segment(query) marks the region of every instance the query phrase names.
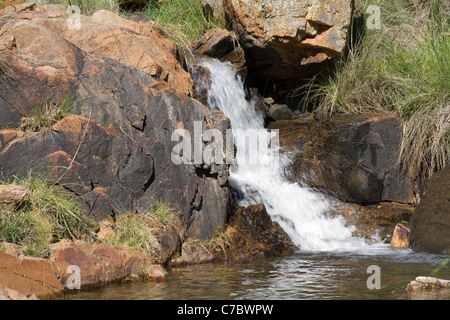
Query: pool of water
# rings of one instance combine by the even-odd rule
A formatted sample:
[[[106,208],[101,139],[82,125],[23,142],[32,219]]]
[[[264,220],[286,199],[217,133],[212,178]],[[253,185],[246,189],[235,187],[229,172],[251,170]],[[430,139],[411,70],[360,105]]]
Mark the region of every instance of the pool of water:
[[[73,300],[77,299],[86,300],[95,299],[102,300],[374,300],[378,299],[389,300],[450,300],[450,288],[432,291],[409,292],[405,290],[407,284],[418,276],[432,276],[444,279],[450,279],[450,270],[448,266],[440,268],[441,263],[448,257],[417,253],[407,250],[393,250],[375,254],[341,253],[297,253],[287,257],[270,259],[244,264],[211,264],[170,268],[166,283],[138,282],[115,284],[92,290],[82,290],[78,292],[66,294],[63,299]],[[367,273],[369,266],[378,266],[380,271],[380,289],[368,289],[367,282],[372,273]]]

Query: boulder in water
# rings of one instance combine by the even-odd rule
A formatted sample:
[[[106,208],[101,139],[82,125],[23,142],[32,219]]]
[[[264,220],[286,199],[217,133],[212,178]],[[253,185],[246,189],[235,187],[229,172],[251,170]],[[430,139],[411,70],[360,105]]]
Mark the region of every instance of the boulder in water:
[[[235,261],[241,263],[272,256],[280,256],[292,254],[297,247],[293,243],[287,234],[278,223],[273,221],[267,211],[263,203],[246,207],[238,207],[232,215],[228,228],[225,232],[227,239],[223,242],[226,244],[220,247],[220,252],[216,253],[217,256]]]
[[[392,238],[390,246],[392,248],[409,248],[410,246],[410,229],[402,224],[398,224],[395,228]]]

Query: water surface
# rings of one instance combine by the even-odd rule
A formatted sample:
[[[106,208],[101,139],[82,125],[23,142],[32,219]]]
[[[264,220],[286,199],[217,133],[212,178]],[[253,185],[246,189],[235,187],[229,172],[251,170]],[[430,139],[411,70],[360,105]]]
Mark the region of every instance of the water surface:
[[[117,300],[378,300],[450,300],[450,288],[433,291],[407,292],[405,289],[408,283],[418,276],[433,276],[450,280],[450,271],[447,266],[432,274],[446,257],[416,253],[409,250],[393,250],[384,255],[362,255],[347,253],[336,254],[330,253],[297,253],[289,257],[269,259],[245,264],[214,264],[168,268],[169,274],[166,283],[135,282],[111,285],[93,290],[83,291],[64,295],[64,299],[78,299],[87,300],[94,299]],[[372,265],[381,267],[381,290],[371,290],[367,288],[367,279],[372,275],[367,273],[367,268]]]

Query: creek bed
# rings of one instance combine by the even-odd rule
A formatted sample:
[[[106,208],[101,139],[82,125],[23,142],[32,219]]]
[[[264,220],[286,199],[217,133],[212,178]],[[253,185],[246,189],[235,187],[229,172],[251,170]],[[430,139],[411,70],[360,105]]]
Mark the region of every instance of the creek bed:
[[[226,264],[216,263],[212,264],[169,268],[169,275],[165,283],[134,282],[110,285],[93,290],[82,290],[78,292],[65,294],[63,299],[72,300],[229,300],[409,300],[450,300],[450,289],[408,292],[405,289],[408,283],[418,276],[432,276],[445,279],[450,279],[450,267],[438,268],[446,257],[412,252],[408,250],[395,250],[385,249],[385,253],[378,254],[332,253],[297,253],[287,257],[270,259],[244,264]],[[368,289],[367,282],[372,273],[367,273],[368,266],[377,265],[380,269],[381,289]]]

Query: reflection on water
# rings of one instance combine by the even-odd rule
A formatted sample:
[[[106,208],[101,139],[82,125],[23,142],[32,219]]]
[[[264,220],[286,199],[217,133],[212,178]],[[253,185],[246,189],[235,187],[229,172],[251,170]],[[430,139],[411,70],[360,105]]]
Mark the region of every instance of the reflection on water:
[[[75,294],[65,294],[65,299],[145,300],[228,300],[232,299],[255,300],[341,300],[410,299],[433,300],[450,300],[450,289],[421,292],[405,292],[406,285],[418,276],[433,276],[450,280],[450,270],[447,266],[435,274],[432,273],[446,257],[414,253],[408,250],[400,250],[394,254],[370,256],[365,255],[343,254],[338,255],[329,253],[311,254],[299,253],[285,258],[269,259],[249,264],[235,265],[213,264],[197,266],[189,266],[169,269],[169,276],[166,283],[136,282],[112,285],[89,291],[81,291]],[[366,272],[369,265],[378,265],[381,269],[381,290],[369,290],[366,283],[369,276]]]

